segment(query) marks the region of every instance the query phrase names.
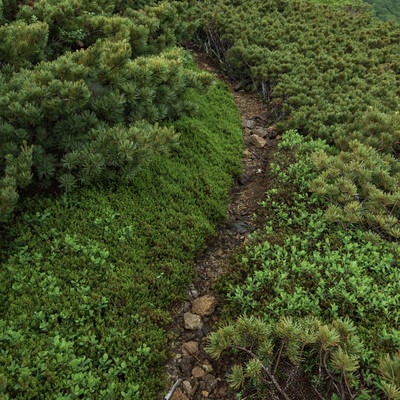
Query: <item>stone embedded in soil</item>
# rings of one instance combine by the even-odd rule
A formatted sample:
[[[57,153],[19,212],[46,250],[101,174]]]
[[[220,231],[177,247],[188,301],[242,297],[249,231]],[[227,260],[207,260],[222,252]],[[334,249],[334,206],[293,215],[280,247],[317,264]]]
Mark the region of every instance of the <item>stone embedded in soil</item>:
[[[261,148],[265,147],[267,143],[265,139],[257,135],[254,135],[254,134],[250,136],[250,143],[257,147],[257,148]]]
[[[228,229],[236,233],[243,234],[248,232],[249,230],[249,228],[247,224],[241,221],[235,221],[237,222],[233,222],[228,225]]]
[[[251,153],[248,149],[245,149],[243,152],[243,156],[246,158],[250,157]]]
[[[171,398],[171,400],[189,400],[189,399],[183,392],[180,388],[179,388],[175,390]]]
[[[182,347],[182,352],[187,355],[194,355],[198,354],[199,350],[199,347],[198,342],[193,341],[189,341],[189,342],[184,343]]]
[[[184,377],[189,377],[193,368],[193,366],[195,362],[194,358],[189,356],[186,356],[179,360],[179,364],[178,365],[181,372]]]
[[[205,360],[202,365],[202,367],[207,373],[208,371],[208,373],[213,371],[213,368],[211,364],[208,360]]]
[[[244,120],[243,120],[242,124],[243,128],[253,129],[254,128],[256,124],[255,120],[251,119],[246,119]]]
[[[197,315],[206,316],[210,315],[214,312],[217,302],[216,298],[212,295],[205,295],[195,299],[192,303],[192,312]]]
[[[206,372],[200,367],[197,366],[193,368],[192,372],[192,376],[195,378],[199,379],[205,376],[206,374]]]
[[[185,329],[192,330],[198,330],[202,328],[203,324],[200,316],[189,312],[185,312],[187,313],[184,313],[184,323]]]
[[[210,397],[209,396],[209,392],[204,390],[201,392],[201,395],[206,398]]]
[[[269,134],[268,129],[262,127],[258,127],[253,130],[253,132],[254,134],[262,138],[266,138],[268,135]]]
[[[190,395],[193,389],[193,388],[189,380],[184,380],[182,383],[182,385],[186,393]]]

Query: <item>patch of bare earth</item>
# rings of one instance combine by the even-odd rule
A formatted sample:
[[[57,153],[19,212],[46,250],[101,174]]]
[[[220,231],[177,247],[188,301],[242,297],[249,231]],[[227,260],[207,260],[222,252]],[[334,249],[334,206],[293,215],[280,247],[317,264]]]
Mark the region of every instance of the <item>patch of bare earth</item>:
[[[269,185],[268,164],[276,145],[280,138],[272,125],[266,104],[259,100],[256,95],[241,91],[235,84],[228,81],[221,75],[217,66],[207,56],[196,54],[196,61],[201,68],[215,74],[229,85],[241,115],[245,147],[243,155],[243,173],[237,180],[232,188],[227,220],[217,230],[216,236],[209,239],[206,250],[196,260],[196,279],[188,289],[187,300],[178,311],[176,319],[170,328],[170,350],[172,355],[167,365],[167,370],[171,384],[171,389],[163,400],[203,400],[207,399],[232,400],[236,398],[225,378],[231,367],[227,359],[215,361],[205,352],[206,338],[218,320],[221,300],[212,290],[212,285],[221,274],[227,273],[228,259],[247,243],[249,234],[258,228],[256,215],[261,212],[260,202],[264,197]],[[292,398],[313,398],[312,393],[295,397]]]

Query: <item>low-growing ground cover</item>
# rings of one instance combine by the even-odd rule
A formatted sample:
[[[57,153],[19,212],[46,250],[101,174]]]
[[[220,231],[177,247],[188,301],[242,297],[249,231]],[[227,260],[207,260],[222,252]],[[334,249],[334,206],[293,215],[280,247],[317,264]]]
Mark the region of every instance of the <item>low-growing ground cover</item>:
[[[357,377],[354,393],[363,388],[370,390],[370,395],[383,395],[379,386],[383,382],[378,371],[378,363],[387,353],[394,354],[400,346],[399,314],[400,293],[399,244],[389,242],[371,232],[328,223],[323,214],[324,201],[308,190],[309,184],[319,174],[312,162],[312,153],[318,150],[329,152],[334,150],[321,141],[305,141],[303,137],[294,131],[289,131],[284,136],[271,167],[273,185],[267,192],[263,205],[265,209],[265,227],[253,236],[252,241],[235,266],[235,273],[227,275],[222,283],[227,300],[224,316],[229,319],[243,315],[258,317],[272,326],[283,318],[291,318],[295,321],[301,321],[305,317],[312,317],[328,323],[342,319],[352,322],[363,344],[362,350],[358,347],[356,367]],[[309,371],[318,374],[317,357],[314,364],[308,365]],[[214,339],[216,349],[225,342]],[[399,379],[394,371],[393,382]],[[257,340],[250,348],[257,348]],[[340,340],[332,347],[338,348]],[[348,346],[346,351],[353,358]],[[235,332],[235,323],[230,330]]]
[[[172,308],[184,295],[186,286],[192,278],[192,259],[204,245],[205,237],[213,233],[214,224],[225,216],[232,175],[240,173],[241,141],[240,121],[231,96],[221,84],[213,83],[204,95],[193,91],[190,97],[199,107],[193,116],[184,116],[173,125],[180,135],[179,144],[172,149],[170,156],[158,155],[137,171],[134,184],[83,190],[77,194],[54,198],[41,198],[25,204],[26,210],[11,234],[16,238],[10,245],[9,257],[0,267],[0,397],[7,399],[53,398],[58,399],[96,398],[107,399],[158,399],[165,388],[163,366],[167,357],[167,336],[163,328],[169,321]]]

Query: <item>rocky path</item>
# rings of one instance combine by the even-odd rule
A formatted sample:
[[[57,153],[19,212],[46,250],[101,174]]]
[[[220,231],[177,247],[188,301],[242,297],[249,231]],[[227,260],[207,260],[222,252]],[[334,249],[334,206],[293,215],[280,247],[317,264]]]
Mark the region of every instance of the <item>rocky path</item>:
[[[259,211],[259,202],[263,200],[268,184],[268,162],[276,143],[280,138],[268,123],[270,117],[264,104],[253,95],[246,93],[228,82],[241,115],[244,137],[245,148],[243,156],[243,173],[232,189],[227,221],[219,227],[216,236],[210,239],[206,251],[198,257],[196,264],[197,278],[188,289],[187,300],[182,307],[172,327],[170,346],[173,356],[167,366],[167,370],[171,383],[171,389],[163,400],[199,400],[208,399],[231,400],[235,398],[225,379],[229,366],[211,359],[204,350],[207,336],[218,319],[219,300],[217,295],[212,292],[212,285],[219,276],[226,272],[227,261],[231,255],[247,242],[247,236],[257,228],[257,221],[254,217]],[[204,56],[196,55],[197,62],[200,67],[219,76],[218,68]]]

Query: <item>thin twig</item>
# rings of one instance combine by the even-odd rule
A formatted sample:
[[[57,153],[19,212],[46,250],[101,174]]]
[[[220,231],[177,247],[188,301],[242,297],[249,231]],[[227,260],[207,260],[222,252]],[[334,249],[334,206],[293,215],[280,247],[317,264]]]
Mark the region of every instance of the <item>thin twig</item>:
[[[173,394],[182,381],[182,379],[178,379],[167,394],[165,395],[164,400],[170,400]]]
[[[263,371],[267,374],[269,378],[272,382],[275,387],[285,400],[291,400],[284,390],[281,387],[268,367],[265,366],[260,360],[255,353],[244,347],[240,346],[233,346],[236,348],[243,351],[248,354],[254,359],[260,361]]]
[[[326,400],[325,397],[322,396],[322,395],[317,389],[314,385],[311,385],[315,392],[321,400]]]

